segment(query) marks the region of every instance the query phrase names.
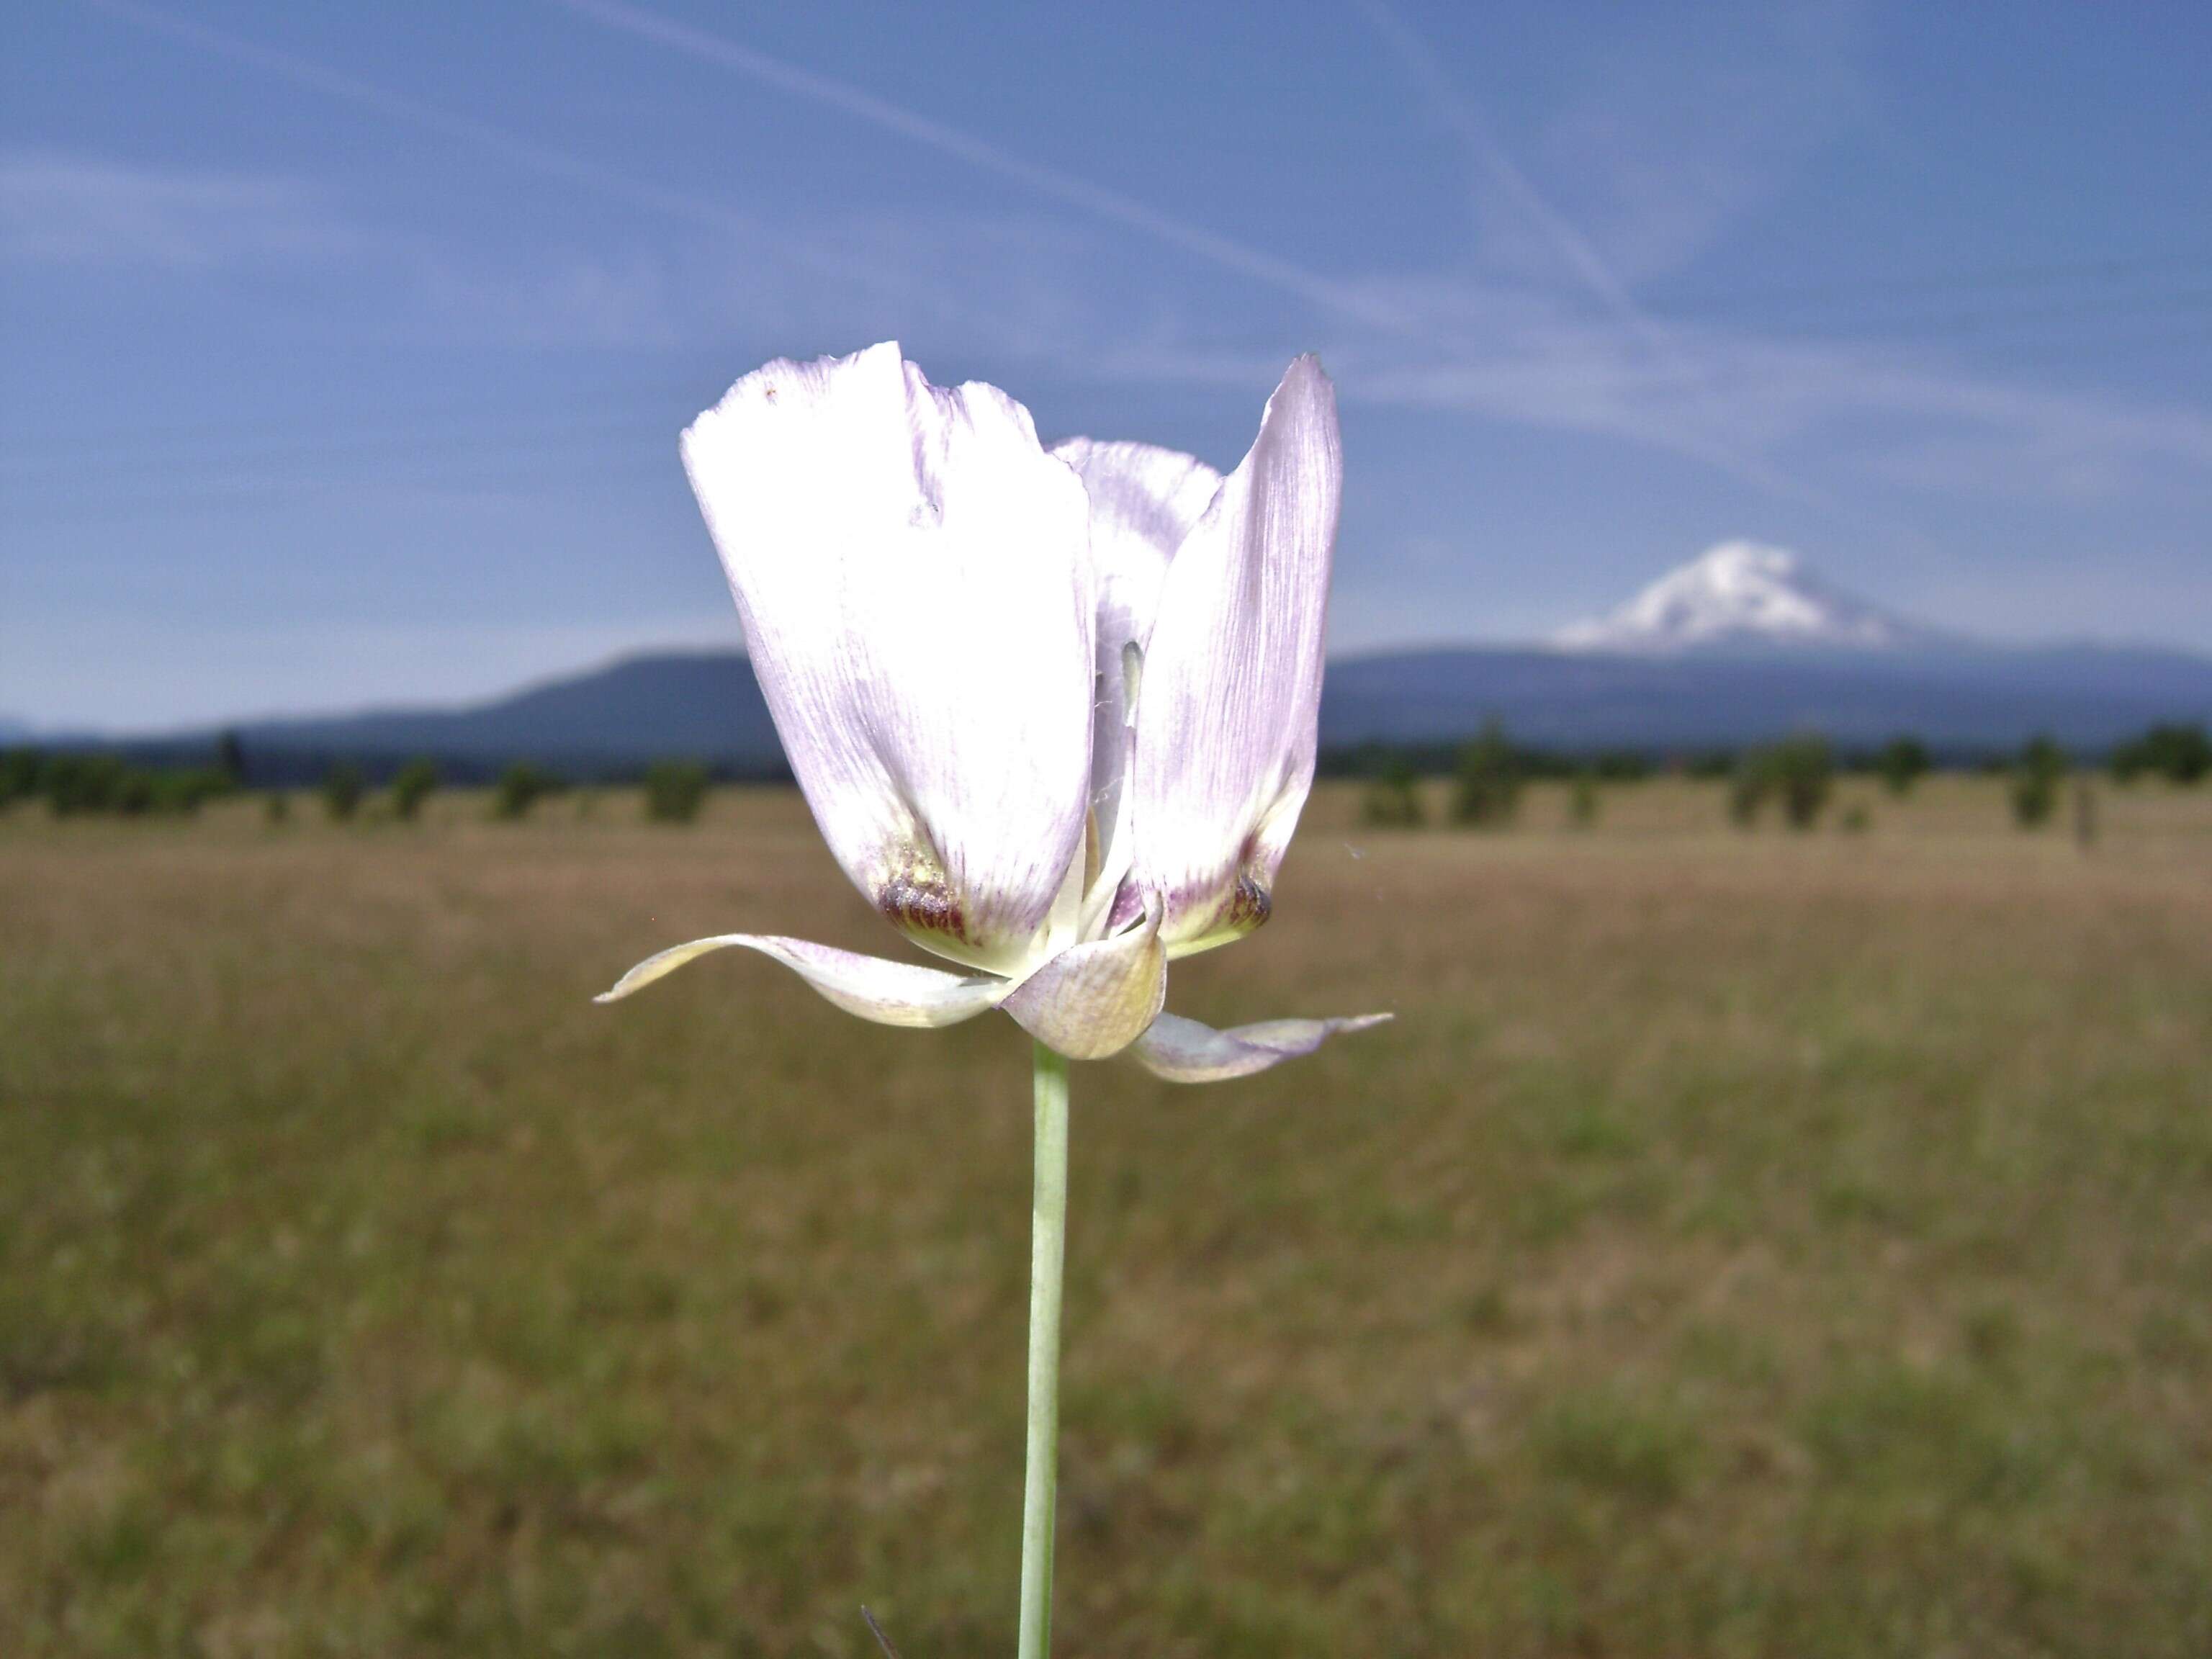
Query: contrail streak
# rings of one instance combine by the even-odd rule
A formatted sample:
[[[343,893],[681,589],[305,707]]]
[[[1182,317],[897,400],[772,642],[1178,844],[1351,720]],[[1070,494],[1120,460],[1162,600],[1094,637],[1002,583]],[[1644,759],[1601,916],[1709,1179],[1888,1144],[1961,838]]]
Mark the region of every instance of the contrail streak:
[[[1542,193],[1492,133],[1480,108],[1450,80],[1437,54],[1385,0],[1354,0],[1419,86],[1435,114],[1458,137],[1472,164],[1501,186],[1583,288],[1636,335],[1668,371],[1694,384],[1698,375],[1671,335],[1647,313],[1598,249]]]
[[[1577,281],[1632,335],[1665,373],[1678,381],[1700,415],[1711,413],[1715,404],[1708,374],[1686,354],[1673,334],[1646,313],[1597,248],[1547,198],[1492,133],[1479,106],[1455,85],[1435,52],[1386,0],[1354,0],[1419,86],[1433,112],[1459,139],[1471,163],[1502,187]],[[1711,441],[1679,433],[1669,446],[1783,498],[1839,513],[1852,511],[1845,504],[1786,475],[1765,460]]]
[[[958,129],[839,81],[732,40],[616,0],[550,0],[574,15],[735,72],[787,94],[824,106],[950,156],[1348,317],[1398,333],[1415,332],[1419,325],[1406,313],[1276,256],[1159,210],[1124,194],[1012,154]]]
[[[617,0],[549,0],[573,14],[839,112],[1354,321],[1462,362],[1475,343],[1422,315],[1080,178],[1024,159],[956,128],[854,86]],[[87,7],[400,125],[456,140],[527,170],[638,207],[756,240],[785,260],[912,302],[916,297],[878,262],[853,258],[716,201],[531,142],[470,116],[439,107],[234,33],[131,0],[80,0]],[[1692,380],[1695,374],[1593,248],[1547,202],[1492,139],[1470,107],[1454,104],[1438,64],[1393,15],[1370,4],[1370,12],[1413,64],[1441,109],[1459,108],[1454,123],[1482,163],[1546,232],[1579,279],[1624,322],[1636,327],[1674,374]],[[1686,430],[1645,427],[1625,434],[1702,462],[1783,497],[1841,512],[1842,506],[1768,466]],[[993,320],[943,294],[922,298],[932,311],[985,327]]]
[[[1314,303],[1338,314],[1457,356],[1472,343],[1439,331],[1428,320],[1258,249],[1158,210],[1130,197],[1017,155],[958,129],[841,81],[619,0],[549,0],[571,14],[823,106]],[[1552,208],[1484,130],[1470,108],[1453,100],[1439,67],[1393,14],[1370,13],[1443,107],[1459,111],[1455,123],[1479,158],[1537,221],[1585,283],[1632,328],[1667,371],[1694,385],[1698,372],[1640,309],[1593,246]],[[1761,461],[1676,431],[1651,441],[1785,498],[1829,507],[1837,506]]]
[[[1436,54],[1385,0],[1354,0],[1419,85],[1433,111],[1460,138],[1472,162],[1501,185],[1582,283],[1622,321],[1642,331],[1656,332],[1656,328],[1598,250],[1547,199],[1495,137],[1479,108],[1450,82]]]
[[[881,289],[892,287],[881,269],[811,243],[721,203],[651,182],[610,167],[526,141],[480,120],[424,103],[307,59],[194,20],[180,18],[131,0],[80,0],[92,9],[381,117],[394,124],[458,140],[538,174],[662,214],[771,243],[778,252],[813,269]]]

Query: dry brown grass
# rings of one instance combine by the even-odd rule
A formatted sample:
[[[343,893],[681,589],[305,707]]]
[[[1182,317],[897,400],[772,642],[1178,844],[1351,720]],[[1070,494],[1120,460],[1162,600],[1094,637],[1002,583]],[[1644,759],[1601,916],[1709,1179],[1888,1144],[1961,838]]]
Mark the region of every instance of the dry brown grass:
[[[1077,1068],[1059,1629],[1068,1654],[2191,1655],[2212,1650],[2212,798],[2107,791],[2098,849],[2010,830],[1995,784],[1940,779],[1902,807],[1870,790],[1869,834],[1729,831],[1716,789],[1665,783],[1608,790],[1595,830],[1568,830],[1563,793],[1537,790],[1504,835],[1362,831],[1348,793],[1316,799],[1267,931],[1176,970],[1172,1004],[1212,1020],[1395,1007],[1399,1023],[1249,1083],[1177,1091],[1116,1065]],[[650,949],[704,932],[756,927],[894,952],[787,793],[724,791],[696,830],[647,830],[626,796],[497,827],[454,796],[424,825],[266,829],[242,805],[182,827],[0,820],[0,1651],[16,1655],[870,1653],[864,1599],[912,1659],[1006,1646],[1017,1550],[1028,1164],[1025,1048],[1002,1020],[915,1035],[848,1022],[766,963],[715,958],[613,1010],[587,999]]]

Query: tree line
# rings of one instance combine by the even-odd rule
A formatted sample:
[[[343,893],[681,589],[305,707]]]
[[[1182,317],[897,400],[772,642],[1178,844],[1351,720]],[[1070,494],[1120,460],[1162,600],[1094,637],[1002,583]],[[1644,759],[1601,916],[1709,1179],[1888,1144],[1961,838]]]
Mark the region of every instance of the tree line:
[[[1474,828],[1510,822],[1527,782],[1566,781],[1571,821],[1588,824],[1597,817],[1600,784],[1635,782],[1662,771],[1727,782],[1731,817],[1753,824],[1771,806],[1787,823],[1808,828],[1820,818],[1838,774],[1873,774],[1901,797],[1938,763],[1929,744],[1905,733],[1877,748],[1841,750],[1814,732],[1743,750],[1709,749],[1662,758],[1629,748],[1578,754],[1521,744],[1493,721],[1468,742],[1397,745],[1371,743],[1324,752],[1322,774],[1364,781],[1363,816],[1376,826],[1419,826],[1429,816],[1425,780],[1449,779],[1448,817]],[[246,761],[238,738],[225,733],[210,751],[188,761],[147,763],[112,750],[51,750],[28,745],[0,751],[0,810],[42,799],[55,816],[170,817],[194,814],[204,802],[248,791]],[[398,822],[414,821],[447,781],[438,762],[422,756],[391,769],[380,793],[363,762],[343,759],[328,763],[312,792],[326,817],[345,823],[373,808]],[[2203,724],[2166,723],[2112,747],[2105,760],[2113,779],[2124,785],[2153,776],[2185,787],[2212,777],[2212,738]],[[2075,763],[2051,738],[2038,736],[2015,754],[1981,756],[1973,769],[2007,776],[2015,818],[2032,828],[2053,816]],[[656,823],[685,823],[697,817],[716,775],[702,761],[672,757],[653,762],[641,775],[646,817]],[[542,803],[579,787],[563,774],[530,760],[514,760],[492,779],[486,811],[497,821],[520,821]],[[292,816],[290,790],[256,789],[272,822]]]
[[[1471,828],[1499,827],[1515,817],[1523,785],[1534,781],[1566,781],[1570,823],[1587,826],[1597,817],[1600,783],[1638,781],[1662,769],[1694,778],[1726,781],[1731,821],[1750,828],[1771,807],[1790,827],[1808,830],[1820,820],[1839,774],[1879,776],[1891,794],[1902,799],[1938,765],[1929,745],[1914,735],[1900,734],[1876,749],[1841,751],[1818,732],[1800,732],[1774,743],[1734,750],[1710,750],[1676,757],[1663,769],[1646,756],[1626,750],[1579,757],[1516,744],[1494,720],[1473,739],[1456,745],[1362,745],[1328,756],[1324,771],[1364,781],[1361,817],[1375,827],[1419,828],[1430,817],[1429,780],[1447,780],[1446,813],[1450,822]],[[2053,817],[2069,777],[2076,780],[2077,834],[2093,836],[2092,806],[2072,757],[2051,737],[2038,735],[2014,754],[1981,756],[1972,769],[2005,776],[2013,816],[2024,829],[2039,826]],[[2202,725],[2160,725],[2112,749],[2106,761],[2114,779],[2124,786],[2154,775],[2181,787],[2194,786],[2212,774],[2212,740]],[[1846,811],[1845,828],[1865,828],[1863,808]]]
[[[0,751],[0,812],[22,803],[42,801],[55,817],[135,817],[191,816],[208,801],[246,793],[258,795],[270,823],[288,822],[294,812],[294,791],[284,787],[247,788],[235,741],[226,740],[202,763],[137,763],[114,751],[49,750],[27,745]],[[362,763],[341,759],[328,765],[309,794],[329,820],[349,823],[373,809],[398,822],[414,822],[447,781],[436,761],[423,756],[393,769],[380,792]],[[704,762],[671,757],[650,763],[641,775],[644,814],[652,822],[681,823],[696,819],[715,779]],[[575,787],[562,773],[532,761],[518,760],[500,769],[489,791],[487,816],[508,823],[527,817],[540,803]]]

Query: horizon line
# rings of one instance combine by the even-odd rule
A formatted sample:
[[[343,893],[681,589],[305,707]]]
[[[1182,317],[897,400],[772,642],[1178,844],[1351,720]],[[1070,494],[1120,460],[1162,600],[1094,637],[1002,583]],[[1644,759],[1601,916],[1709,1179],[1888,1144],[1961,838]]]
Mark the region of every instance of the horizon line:
[[[1776,656],[1803,659],[1847,658],[1903,659],[1928,654],[2096,652],[2185,659],[2212,665],[2212,649],[2148,639],[2081,635],[2019,640],[1947,634],[1929,641],[1891,646],[1723,637],[1668,649],[1573,643],[1554,635],[1533,638],[1472,637],[1413,639],[1328,652],[1329,665],[1463,653],[1528,654],[1662,663],[1697,661],[1717,657]],[[125,727],[110,725],[44,725],[0,710],[0,746],[20,747],[79,741],[105,744],[178,742],[216,737],[227,731],[393,717],[456,715],[489,710],[534,693],[592,678],[634,663],[750,657],[743,647],[675,643],[638,646],[587,659],[573,667],[522,679],[507,690],[481,696],[436,702],[368,702],[321,708],[198,718],[174,725]]]

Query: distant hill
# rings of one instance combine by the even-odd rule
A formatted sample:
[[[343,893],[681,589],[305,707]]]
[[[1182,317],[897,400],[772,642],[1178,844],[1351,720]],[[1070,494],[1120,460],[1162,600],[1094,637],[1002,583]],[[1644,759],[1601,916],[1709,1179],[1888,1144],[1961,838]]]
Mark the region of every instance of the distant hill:
[[[2160,720],[2212,720],[2212,659],[2143,650],[2073,647],[2012,650],[1977,647],[1860,652],[1753,652],[1652,656],[1547,649],[1449,650],[1360,658],[1332,664],[1324,690],[1322,743],[1448,741],[1496,718],[1521,742],[1571,750],[1620,747],[1674,751],[1762,741],[1799,729],[1818,729],[1845,746],[1871,745],[1908,731],[1954,755],[2013,749],[2042,732],[2077,750],[2097,751]]]
[[[1325,684],[1321,729],[1324,746],[1451,741],[1498,719],[1518,741],[1567,750],[1628,747],[1664,753],[1737,745],[1812,727],[1846,746],[1871,745],[1906,731],[1954,755],[2012,749],[2041,732],[2081,752],[2099,751],[2159,720],[2212,721],[2212,659],[2176,653],[2083,647],[2035,649],[1687,654],[1665,657],[1524,648],[1457,648],[1351,658],[1332,663]],[[488,777],[511,759],[529,758],[579,775],[626,774],[663,755],[698,756],[733,775],[782,776],[781,751],[749,661],[738,653],[643,656],[469,708],[372,712],[342,718],[249,724],[237,728],[256,781],[304,781],[342,757],[383,772],[416,753],[434,756],[454,777]],[[122,747],[149,755],[206,750],[213,732]]]
[[[1407,651],[1337,659],[1328,671],[1321,720],[1323,746],[1450,742],[1496,719],[1520,742],[1569,750],[1629,748],[1666,752],[1735,746],[1815,728],[1846,747],[1869,746],[1908,731],[1952,756],[2014,750],[2038,732],[2094,753],[2160,721],[2212,722],[2212,659],[2171,650],[2085,645],[2012,648],[1975,643],[1899,617],[1828,585],[1784,550],[1727,542],[1658,579],[1616,611],[1562,631],[1549,645]],[[277,781],[310,777],[341,757],[382,772],[417,754],[435,757],[454,777],[486,777],[513,759],[532,759],[577,775],[621,775],[665,755],[697,757],[734,775],[782,775],[784,762],[750,662],[736,652],[644,655],[465,708],[374,711],[343,717],[247,723],[238,728],[252,778]],[[212,733],[111,745],[149,757],[208,750]]]
[[[380,775],[416,756],[429,756],[456,780],[487,779],[512,760],[529,759],[579,775],[625,774],[663,756],[698,757],[740,776],[785,776],[781,747],[749,659],[735,651],[641,655],[461,708],[376,709],[343,716],[243,722],[234,726],[252,781],[299,781],[317,776],[335,760],[352,760]],[[210,750],[216,735],[213,731],[112,745],[149,758]]]

